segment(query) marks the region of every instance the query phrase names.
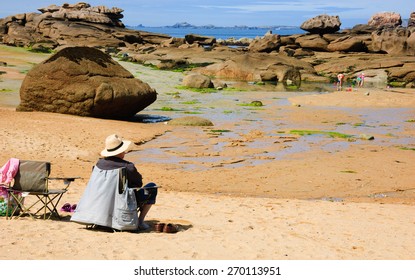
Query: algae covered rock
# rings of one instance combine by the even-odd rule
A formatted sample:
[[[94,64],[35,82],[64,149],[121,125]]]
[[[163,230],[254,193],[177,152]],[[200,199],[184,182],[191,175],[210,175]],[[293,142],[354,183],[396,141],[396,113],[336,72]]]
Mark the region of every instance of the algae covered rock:
[[[169,122],[169,124],[173,125],[192,126],[213,126],[214,124],[209,120],[204,118],[192,116],[186,116],[188,117],[183,117],[174,119]]]

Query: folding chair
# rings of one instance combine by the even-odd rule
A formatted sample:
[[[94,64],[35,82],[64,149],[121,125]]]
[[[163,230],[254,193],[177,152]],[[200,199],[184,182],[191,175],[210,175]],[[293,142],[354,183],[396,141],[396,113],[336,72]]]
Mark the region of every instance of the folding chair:
[[[10,211],[10,218],[16,213],[20,212],[16,218],[20,217],[25,214],[28,214],[32,218],[43,210],[43,219],[46,219],[47,213],[49,214],[48,219],[54,215],[56,215],[60,220],[60,216],[56,208],[62,197],[67,190],[71,182],[80,177],[60,178],[53,178],[49,177],[51,166],[50,162],[36,161],[30,161],[20,160],[19,169],[14,178],[14,185],[8,189],[9,198],[11,198],[16,202],[16,206]],[[50,180],[62,180],[64,184],[64,188],[60,189],[49,189],[48,186]],[[31,195],[35,198],[34,202],[26,206],[24,202],[27,195]],[[40,204],[40,208],[37,209],[35,213],[31,214],[31,210],[36,204]],[[7,213],[9,213],[10,199],[7,205]]]

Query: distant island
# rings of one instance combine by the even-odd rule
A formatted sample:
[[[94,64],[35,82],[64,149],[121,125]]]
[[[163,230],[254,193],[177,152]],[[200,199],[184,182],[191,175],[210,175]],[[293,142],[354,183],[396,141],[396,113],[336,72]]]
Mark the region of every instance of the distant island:
[[[250,30],[263,29],[276,30],[297,29],[295,28],[300,29],[300,27],[298,26],[273,25],[267,26],[248,26],[244,25],[226,26],[216,26],[212,24],[204,25],[199,26],[191,24],[187,22],[181,22],[173,25],[161,26],[147,26],[140,24],[136,26],[126,26],[133,29],[144,28],[187,28],[192,29],[190,28],[196,29],[194,28],[205,29],[231,29]],[[401,26],[406,26],[408,25],[409,19],[404,19],[403,17]],[[347,28],[351,28],[354,26],[349,26],[351,27],[345,27],[341,29]]]
[[[167,26],[156,26],[158,27],[151,26],[151,29],[152,28],[187,28],[218,29],[254,29],[252,30],[259,29],[271,29],[276,30],[287,29],[300,28],[297,26],[283,26],[279,25],[271,26],[248,26],[244,25],[226,26],[218,26],[212,25],[212,24],[199,26],[190,24],[191,23],[184,22],[180,22],[182,23],[177,23],[173,25]],[[145,28],[150,27],[150,26],[145,26],[141,24],[140,24],[136,26],[129,26],[127,27],[135,29],[140,28]]]

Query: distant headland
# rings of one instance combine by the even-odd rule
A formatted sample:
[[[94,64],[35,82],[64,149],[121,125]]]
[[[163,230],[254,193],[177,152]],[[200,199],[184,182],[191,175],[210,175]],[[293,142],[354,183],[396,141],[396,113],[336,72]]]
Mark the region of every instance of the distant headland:
[[[142,24],[141,24],[134,26],[127,26],[127,27],[135,29],[147,27],[168,28],[193,28],[214,29],[266,29],[274,29],[272,30],[279,29],[286,29],[301,28],[298,26],[278,25],[256,26],[239,25],[229,26],[216,26],[212,24],[204,25],[194,25],[187,22],[179,22],[181,23],[176,23],[172,25],[160,26],[146,26]]]

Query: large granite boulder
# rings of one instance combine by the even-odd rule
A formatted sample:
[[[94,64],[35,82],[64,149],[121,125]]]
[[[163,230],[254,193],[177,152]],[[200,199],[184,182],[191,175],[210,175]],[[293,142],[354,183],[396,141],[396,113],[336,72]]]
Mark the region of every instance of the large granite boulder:
[[[327,50],[332,52],[336,51],[343,52],[363,52],[367,51],[367,48],[363,40],[358,36],[353,36],[348,35],[341,37],[333,41],[327,46]]]
[[[268,53],[274,51],[278,51],[280,46],[281,46],[281,36],[276,34],[272,34],[270,33],[260,38],[257,38],[252,41],[248,47],[248,50],[252,52],[264,52]]]
[[[415,28],[413,28],[413,29],[410,36],[408,38],[406,42],[407,44],[407,53],[410,55],[415,55]]]
[[[376,27],[368,25],[369,24],[357,24],[350,30],[350,34],[356,35],[363,34],[370,34],[377,29],[376,28]]]
[[[379,29],[372,33],[372,49],[376,52],[386,53],[394,55],[410,54],[415,48],[410,40],[408,45],[408,39],[410,38],[411,32],[408,28],[397,27],[395,28],[387,28]]]
[[[412,12],[410,15],[410,17],[408,21],[408,27],[415,27],[415,12]]]
[[[302,48],[308,49],[316,51],[327,51],[327,47],[329,43],[327,40],[318,34],[312,34],[310,35],[306,35],[298,37],[295,41],[295,43],[299,45]]]
[[[112,8],[108,8],[104,6],[99,6],[93,7],[89,4],[84,2],[80,2],[75,4],[71,4],[65,3],[60,7],[56,5],[51,5],[47,7],[37,9],[44,14],[46,13],[50,13],[50,17],[60,20],[81,20],[86,22],[97,23],[121,27],[124,27],[124,24],[119,20],[124,17],[122,14],[123,10],[119,8],[114,7]]]
[[[45,61],[32,68],[27,74],[21,86],[20,93],[21,102],[17,109],[19,111],[42,111],[93,117],[117,119],[125,119],[133,116],[154,102],[157,97],[157,92],[147,84],[137,79],[128,71],[106,54],[94,48],[82,47],[68,47],[55,54]]]
[[[207,76],[199,74],[189,74],[183,78],[183,80],[182,84],[187,87],[194,88],[212,88],[214,87],[212,82],[210,78]]]
[[[369,20],[367,25],[378,28],[391,27],[397,27],[401,25],[402,23],[402,19],[400,14],[393,12],[380,12],[382,13],[378,13],[374,14]]]
[[[189,34],[185,35],[185,40],[188,44],[192,44],[197,43],[201,45],[214,45],[212,44],[216,43],[216,38],[208,36],[204,36],[196,34]]]
[[[340,30],[341,22],[338,16],[320,15],[303,22],[300,28],[313,34],[321,34],[332,33],[336,32]]]
[[[260,53],[254,53],[252,54],[243,54],[236,56],[234,56],[223,62],[213,64],[206,67],[197,69],[196,71],[202,74],[219,78],[249,81],[257,81],[281,83],[285,85],[292,85],[301,86],[301,74],[299,69],[308,69],[309,72],[311,67],[309,64],[293,58],[277,54],[273,55]]]

